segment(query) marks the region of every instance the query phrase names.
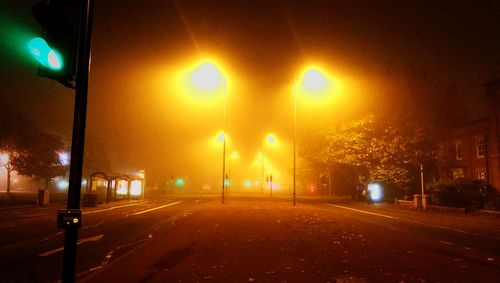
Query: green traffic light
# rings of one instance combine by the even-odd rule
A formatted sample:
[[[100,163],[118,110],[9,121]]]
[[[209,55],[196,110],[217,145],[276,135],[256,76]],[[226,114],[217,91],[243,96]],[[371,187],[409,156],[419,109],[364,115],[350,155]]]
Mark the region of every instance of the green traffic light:
[[[182,178],[178,178],[176,181],[177,186],[181,186],[185,183],[184,182]]]
[[[62,69],[63,65],[63,60],[61,55],[55,50],[49,47],[49,46],[45,40],[39,37],[35,37],[28,44],[28,48],[30,52],[37,61],[41,64],[47,68],[57,71]]]

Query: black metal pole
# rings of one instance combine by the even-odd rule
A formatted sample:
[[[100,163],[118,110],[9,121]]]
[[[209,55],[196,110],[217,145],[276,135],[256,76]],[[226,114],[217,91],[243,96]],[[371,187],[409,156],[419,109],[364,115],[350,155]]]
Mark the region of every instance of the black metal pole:
[[[80,208],[80,199],[82,175],[86,119],[88,82],[90,63],[90,49],[93,11],[94,0],[81,0],[80,5],[80,15],[77,65],[76,90],[75,95],[74,112],[70,169],[67,205],[68,210]],[[65,235],[63,259],[62,282],[67,283],[75,281],[77,247],[78,233],[78,228],[74,227],[66,227],[65,231]]]

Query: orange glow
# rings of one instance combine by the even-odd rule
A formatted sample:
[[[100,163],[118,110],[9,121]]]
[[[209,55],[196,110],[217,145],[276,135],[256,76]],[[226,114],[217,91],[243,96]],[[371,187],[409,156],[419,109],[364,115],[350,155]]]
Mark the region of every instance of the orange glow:
[[[258,160],[263,160],[264,156],[265,155],[261,152],[258,152],[257,157]]]
[[[266,135],[264,140],[267,145],[273,145],[277,143],[278,141],[276,135],[272,134],[274,133],[270,133]]]
[[[317,65],[310,65],[304,69],[295,82],[294,89],[294,94],[297,98],[297,103],[302,104],[306,103],[308,104],[313,103],[322,105],[330,103],[340,93],[341,87],[340,80],[331,76],[329,72],[324,68]]]
[[[191,82],[195,87],[199,88],[204,91],[217,89],[221,84],[225,84],[224,79],[218,67],[214,63],[210,62],[203,63],[194,70],[191,75]]]
[[[238,159],[239,157],[239,153],[237,151],[233,151],[231,154],[231,159]]]
[[[224,141],[225,138],[227,143],[228,141],[229,143],[229,136],[222,131],[219,131],[215,136],[213,139],[215,145],[218,145]]]
[[[196,103],[196,101],[200,101],[205,102],[215,100],[219,97],[229,94],[230,82],[227,73],[216,60],[210,59],[201,59],[178,72],[174,83],[176,92],[183,94],[183,96],[191,97],[191,102]]]

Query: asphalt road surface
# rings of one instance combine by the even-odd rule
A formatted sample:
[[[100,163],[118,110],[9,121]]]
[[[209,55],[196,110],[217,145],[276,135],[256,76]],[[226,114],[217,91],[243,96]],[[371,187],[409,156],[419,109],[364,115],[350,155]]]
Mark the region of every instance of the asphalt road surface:
[[[84,210],[83,225],[79,235],[77,279],[83,282],[492,282],[500,282],[500,218],[496,215],[472,214],[436,211],[419,211],[386,205],[331,203],[315,201],[299,202],[295,208],[288,199],[230,198],[224,206],[218,198],[196,198],[192,197],[141,202],[123,202]],[[21,207],[0,210],[0,282],[51,282],[59,279],[61,271],[63,233],[55,227],[55,207],[41,208]]]

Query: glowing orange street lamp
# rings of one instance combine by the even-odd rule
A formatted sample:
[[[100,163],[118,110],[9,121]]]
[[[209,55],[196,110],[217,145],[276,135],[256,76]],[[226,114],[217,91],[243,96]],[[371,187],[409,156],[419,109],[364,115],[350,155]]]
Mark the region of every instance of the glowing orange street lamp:
[[[276,141],[276,136],[272,134],[269,134],[265,136],[262,141],[262,146],[261,153],[260,151],[258,157],[261,161],[262,168],[261,171],[261,194],[264,194],[264,174],[265,154],[265,144],[274,144]]]
[[[239,158],[239,154],[237,151],[233,151],[230,155],[228,167],[228,178],[226,186],[227,186],[227,192],[229,193],[231,186],[232,177],[231,172],[231,166],[232,160],[240,159]]]
[[[331,80],[328,75],[316,67],[308,67],[305,71],[300,79],[300,81],[294,80],[294,119],[293,154],[293,205],[296,206],[296,148],[297,116],[297,96],[299,92],[298,87],[305,90],[309,93],[322,94],[330,88]]]
[[[191,80],[194,86],[204,91],[211,91],[217,89],[222,83],[223,89],[223,135],[222,133],[223,144],[222,155],[223,159],[222,170],[222,186],[221,203],[224,204],[225,202],[225,178],[226,180],[225,174],[226,144],[226,133],[227,119],[226,115],[227,101],[226,97],[227,83],[218,67],[212,62],[203,62],[192,72],[191,76]]]

